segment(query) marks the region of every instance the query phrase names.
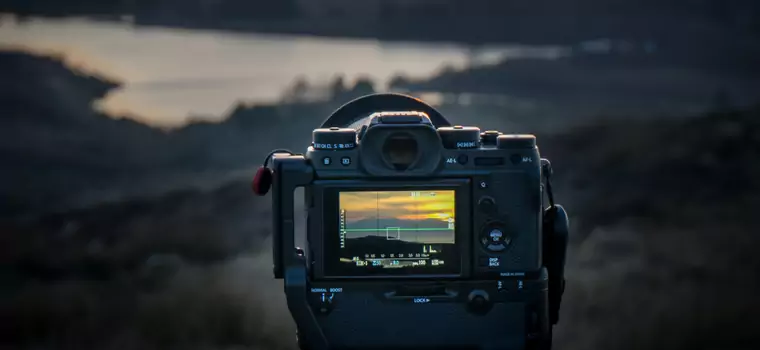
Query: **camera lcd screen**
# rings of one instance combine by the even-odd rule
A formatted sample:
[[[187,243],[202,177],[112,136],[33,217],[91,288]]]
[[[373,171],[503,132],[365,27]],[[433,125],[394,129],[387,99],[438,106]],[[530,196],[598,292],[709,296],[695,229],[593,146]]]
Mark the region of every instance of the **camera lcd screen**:
[[[456,240],[456,198],[454,190],[413,190],[411,191],[342,191],[338,193],[338,242],[339,248],[329,250],[339,253],[328,257],[332,264],[339,273],[352,276],[383,275],[447,275],[458,274],[461,269],[460,254]]]

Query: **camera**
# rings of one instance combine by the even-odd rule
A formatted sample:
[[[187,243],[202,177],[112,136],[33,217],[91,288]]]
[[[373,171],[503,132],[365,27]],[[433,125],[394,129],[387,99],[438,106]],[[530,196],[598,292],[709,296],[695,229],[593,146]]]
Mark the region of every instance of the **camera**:
[[[283,280],[288,308],[296,324],[299,348],[314,350],[341,349],[550,349],[565,284],[564,269],[569,227],[565,208],[554,203],[550,181],[552,173],[550,162],[540,157],[535,136],[485,131],[473,126],[452,126],[442,114],[419,99],[399,94],[374,94],[358,98],[337,109],[312,135],[312,143],[304,154],[275,149],[257,172],[252,189],[260,196],[272,189],[274,277]],[[294,189],[304,187],[304,203],[307,214],[306,248],[295,247],[295,212]]]

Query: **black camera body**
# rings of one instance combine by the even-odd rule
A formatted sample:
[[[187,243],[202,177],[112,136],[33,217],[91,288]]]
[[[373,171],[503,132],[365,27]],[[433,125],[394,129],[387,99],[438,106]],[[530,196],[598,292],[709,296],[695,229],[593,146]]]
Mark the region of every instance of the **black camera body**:
[[[566,212],[549,197],[550,206],[544,205],[544,192],[550,192],[550,164],[540,157],[534,135],[505,135],[495,131],[482,132],[476,127],[451,126],[436,110],[420,101],[404,95],[380,94],[359,98],[340,108],[322,127],[313,131],[313,142],[304,155],[275,152],[266,168],[272,182],[274,277],[283,278],[288,306],[297,326],[301,349],[550,349],[552,325],[556,323],[564,282],[564,264],[568,230]],[[307,216],[307,250],[294,247],[294,189],[304,187]],[[353,128],[342,128],[363,117],[365,122]]]

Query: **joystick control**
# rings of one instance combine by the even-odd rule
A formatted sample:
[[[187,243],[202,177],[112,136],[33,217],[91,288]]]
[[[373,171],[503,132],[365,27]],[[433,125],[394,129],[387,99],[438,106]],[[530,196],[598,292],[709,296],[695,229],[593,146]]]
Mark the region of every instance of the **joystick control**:
[[[506,231],[506,225],[500,222],[491,222],[482,229],[480,240],[481,245],[487,250],[491,252],[500,252],[506,249],[511,242],[511,238]]]

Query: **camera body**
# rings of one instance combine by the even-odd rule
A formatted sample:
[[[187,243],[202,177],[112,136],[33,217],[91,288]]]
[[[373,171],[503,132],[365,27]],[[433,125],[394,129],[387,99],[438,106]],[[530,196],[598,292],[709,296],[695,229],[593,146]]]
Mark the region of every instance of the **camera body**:
[[[478,127],[436,126],[426,112],[418,111],[379,111],[358,128],[327,127],[314,130],[312,144],[305,154],[273,153],[269,169],[272,176],[274,277],[283,278],[288,306],[298,328],[299,345],[304,349],[550,349],[552,329],[564,285],[564,253],[567,243],[567,216],[561,206],[553,204],[545,210],[543,175],[550,170],[547,161],[540,158],[534,135],[505,135],[494,131],[482,132]],[[294,248],[294,189],[304,186],[308,249]]]

